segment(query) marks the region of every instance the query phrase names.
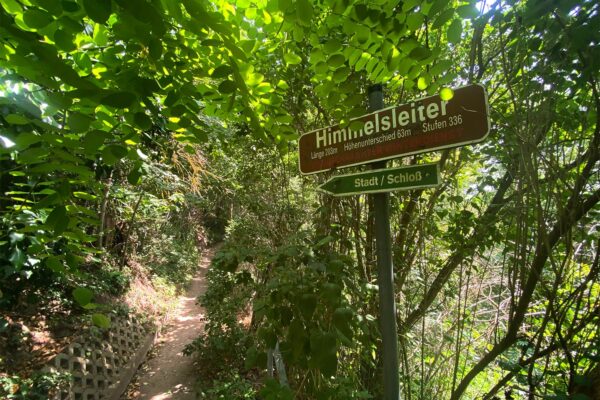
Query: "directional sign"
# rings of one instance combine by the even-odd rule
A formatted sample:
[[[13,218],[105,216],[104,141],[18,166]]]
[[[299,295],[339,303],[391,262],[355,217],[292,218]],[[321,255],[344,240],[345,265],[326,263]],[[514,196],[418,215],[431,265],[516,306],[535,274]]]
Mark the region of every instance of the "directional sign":
[[[368,193],[390,192],[398,190],[407,190],[411,189],[433,187],[438,185],[440,181],[438,163],[427,164],[375,170],[351,174],[335,176],[331,178],[319,187],[318,189],[334,196],[344,196]]]
[[[302,174],[312,174],[332,169],[389,159],[396,157],[461,146],[482,141],[488,135],[490,127],[487,97],[484,87],[480,85],[470,85],[454,90],[454,96],[448,101],[442,100],[439,95],[419,99],[403,105],[386,108],[353,120],[364,123],[361,129],[355,130],[351,126],[343,127],[335,125],[305,133],[299,139],[299,166]]]

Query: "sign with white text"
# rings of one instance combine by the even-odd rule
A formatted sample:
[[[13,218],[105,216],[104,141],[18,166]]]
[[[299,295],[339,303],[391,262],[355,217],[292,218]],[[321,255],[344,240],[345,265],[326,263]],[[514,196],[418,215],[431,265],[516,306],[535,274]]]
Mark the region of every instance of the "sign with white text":
[[[415,189],[420,189],[438,186],[440,182],[438,163],[435,163],[374,170],[351,174],[335,176],[331,178],[319,187],[319,190],[334,196],[344,196],[371,193],[376,193]]]
[[[454,90],[454,96],[448,101],[442,100],[439,95],[419,99],[403,105],[385,108],[352,120],[364,122],[363,128],[356,130],[335,125],[305,133],[299,138],[299,166],[302,174],[312,174],[333,169],[390,159],[396,157],[461,146],[482,141],[488,135],[490,127],[487,95],[482,85],[468,85]]]

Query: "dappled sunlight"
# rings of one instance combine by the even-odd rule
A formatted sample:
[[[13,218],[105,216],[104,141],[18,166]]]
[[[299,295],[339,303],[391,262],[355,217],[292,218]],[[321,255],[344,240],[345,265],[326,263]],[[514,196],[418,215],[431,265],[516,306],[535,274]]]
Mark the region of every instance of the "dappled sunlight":
[[[181,322],[199,320],[203,320],[204,318],[202,314],[201,314],[197,316],[182,317],[178,317],[177,320]]]
[[[600,5],[600,0],[327,0],[0,0],[0,400],[75,398],[94,400],[118,397],[125,389],[127,400],[258,399],[382,399],[391,400],[600,399]],[[224,242],[204,252],[211,243]]]

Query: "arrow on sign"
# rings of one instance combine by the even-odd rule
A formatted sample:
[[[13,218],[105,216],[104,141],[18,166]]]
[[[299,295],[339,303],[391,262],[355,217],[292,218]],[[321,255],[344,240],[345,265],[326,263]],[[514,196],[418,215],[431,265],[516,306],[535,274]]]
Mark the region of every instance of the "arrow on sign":
[[[434,187],[440,184],[439,167],[437,163],[382,169],[344,175],[334,176],[317,188],[328,194],[335,196],[344,196],[361,194],[386,192]]]

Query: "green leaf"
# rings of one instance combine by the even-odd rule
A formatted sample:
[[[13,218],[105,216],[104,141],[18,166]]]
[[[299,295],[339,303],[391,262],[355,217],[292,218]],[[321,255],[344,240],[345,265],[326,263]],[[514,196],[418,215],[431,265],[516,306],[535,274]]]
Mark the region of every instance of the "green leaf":
[[[90,154],[94,152],[100,148],[109,137],[110,139],[110,133],[98,130],[93,130],[88,132],[83,139],[83,143],[82,144],[84,149],[86,153]]]
[[[14,244],[20,242],[24,240],[25,236],[23,233],[13,232],[12,231],[9,235],[11,245],[12,244]]]
[[[230,80],[224,80],[219,86],[218,88],[219,92],[223,94],[227,94],[234,93],[237,88],[237,84],[234,81]]]
[[[252,20],[256,19],[257,15],[257,8],[253,7],[249,8],[247,8],[244,12],[245,17],[248,19]]]
[[[72,104],[72,99],[68,97],[61,93],[47,92],[46,95],[46,101],[51,105],[59,109],[64,109],[70,107]]]
[[[214,70],[211,75],[212,78],[217,79],[225,78],[233,72],[233,70],[229,65],[225,64],[223,64],[214,69]]]
[[[283,90],[286,90],[290,88],[288,83],[287,82],[283,80],[279,80],[278,84],[277,82],[277,87]]]
[[[21,115],[17,114],[9,114],[4,117],[6,121],[10,124],[15,125],[25,125],[30,123],[31,121],[27,118]]]
[[[338,329],[347,340],[351,341],[353,337],[352,322],[353,316],[354,314],[352,310],[348,308],[339,308],[335,310],[333,317],[333,323],[336,329]]]
[[[73,57],[74,60],[76,64],[81,70],[81,72],[86,73],[86,74],[91,73],[93,66],[92,62],[88,54],[86,53],[80,52],[76,52]]]
[[[475,5],[467,4],[468,5],[464,5],[457,7],[456,11],[459,16],[466,19],[471,19],[475,18],[479,15],[479,11]],[[539,4],[543,5],[545,3],[541,2]],[[545,13],[545,9],[546,11],[545,5],[543,9]]]
[[[343,82],[347,80],[350,74],[350,68],[347,66],[343,66],[339,68],[334,72],[333,77],[334,82],[339,83]]]
[[[71,112],[68,117],[67,124],[72,132],[79,133],[84,132],[88,130],[93,119],[86,115],[82,114],[78,112]]]
[[[285,54],[284,55],[284,61],[285,61],[287,65],[294,65],[299,64],[302,60],[302,58],[294,53],[289,52]]]
[[[164,22],[161,15],[153,5],[154,2],[148,2],[144,0],[117,0],[117,3],[122,7],[128,10],[134,18],[135,18],[140,22],[147,25],[146,26],[149,30],[158,35],[162,35],[165,30]],[[208,13],[206,16],[209,17]]]
[[[180,117],[189,112],[186,106],[182,104],[178,104],[173,107],[170,108],[170,114],[171,116]]]
[[[370,74],[373,72],[378,64],[379,63],[377,58],[376,57],[372,57],[369,61],[365,67],[365,70]]]
[[[137,169],[133,169],[127,176],[127,179],[130,184],[135,185],[139,184],[141,180],[142,173],[140,168],[135,168]]]
[[[72,295],[75,300],[77,304],[83,307],[90,303],[93,297],[93,292],[90,290],[86,288],[82,287],[77,287],[72,291]]]
[[[283,13],[291,9],[294,4],[293,4],[292,0],[279,0],[277,3],[279,11],[280,11]]]
[[[106,329],[110,328],[111,324],[110,319],[104,314],[98,313],[94,313],[92,316],[92,320],[93,324],[100,328],[105,329]]]
[[[356,39],[359,43],[363,44],[370,40],[371,36],[371,30],[367,27],[363,25],[356,25],[355,28],[355,35]]]
[[[0,0],[0,4],[8,13],[13,14],[21,14],[23,11],[22,6],[15,0],[2,0],[1,2]]]
[[[161,40],[158,39],[153,37],[150,41],[148,46],[149,52],[150,57],[154,60],[159,60],[163,52],[163,46]]]
[[[431,68],[429,72],[433,76],[439,75],[443,73],[448,72],[452,66],[452,61],[448,60],[438,60],[435,65]]]
[[[19,269],[24,265],[25,261],[26,254],[18,247],[16,246],[12,251],[10,256],[9,258],[9,262],[13,265],[15,269]]]
[[[440,92],[440,98],[445,101],[448,101],[452,99],[454,95],[454,93],[452,89],[445,87],[446,88],[442,88]]]
[[[363,21],[367,19],[369,15],[369,11],[368,7],[364,4],[359,4],[354,5],[354,10],[359,21]]]
[[[405,12],[406,12],[412,9],[417,6],[421,3],[421,0],[407,0],[403,2],[402,7],[402,11]]]
[[[138,128],[142,130],[142,131],[146,131],[152,128],[153,124],[152,125],[152,120],[143,112],[136,112],[134,116],[134,122]]]
[[[60,16],[63,12],[63,8],[61,4],[61,0],[29,0],[31,1],[38,6],[44,9],[52,14],[56,16]]]
[[[414,31],[421,27],[425,20],[425,16],[422,13],[418,12],[414,12],[410,14],[409,14],[406,19],[406,23],[408,27],[411,31]]]
[[[25,149],[36,143],[42,142],[42,136],[39,135],[32,132],[23,132],[14,138],[14,143],[21,149]]]
[[[255,91],[260,94],[264,94],[268,93],[272,91],[272,89],[271,85],[267,82],[261,82],[258,86],[257,84]]]
[[[449,42],[454,44],[459,43],[461,39],[462,29],[462,21],[459,19],[454,19],[450,25],[447,30],[447,37]]]
[[[62,50],[68,52],[75,50],[77,48],[73,40],[75,38],[71,34],[64,30],[58,29],[54,35],[54,40],[57,46]]]
[[[116,144],[112,144],[108,146],[107,145],[106,150],[110,151],[111,154],[118,159],[124,158],[128,153],[128,149],[124,146]]]
[[[325,377],[330,377],[334,375],[337,369],[337,349],[336,338],[334,334],[330,332],[311,332],[310,341],[311,353],[311,362],[312,366],[318,368]]]
[[[316,74],[326,74],[329,70],[328,64],[324,62],[320,62],[316,64],[314,68]]]
[[[355,70],[358,71],[359,71],[363,70],[372,57],[371,56],[369,53],[365,52],[363,52],[360,57],[355,66]]]
[[[338,51],[342,48],[342,43],[338,40],[334,38],[327,41],[324,46],[324,50],[328,53],[334,53]]]
[[[312,316],[315,311],[317,304],[317,297],[313,294],[303,294],[300,298],[297,304],[303,317],[308,321],[312,318]]]
[[[418,61],[421,61],[431,56],[431,50],[427,49],[426,47],[420,46],[413,49],[410,53],[410,57]]]
[[[101,152],[101,157],[103,162],[108,165],[114,165],[118,160],[106,146]]]
[[[265,25],[267,25],[271,24],[272,20],[272,18],[270,14],[265,10],[263,8],[263,18],[262,20]]]
[[[54,20],[51,14],[45,11],[38,9],[32,8],[28,8],[23,14],[23,20],[28,27],[35,29],[39,29],[43,28],[49,24]]]
[[[46,220],[46,224],[52,227],[55,235],[59,235],[65,231],[68,226],[69,222],[69,218],[67,214],[66,206],[57,206],[49,215]]]
[[[66,271],[61,259],[59,257],[55,256],[50,256],[45,259],[45,265],[51,270],[55,273],[59,274],[63,274]]]
[[[97,196],[84,192],[78,191],[73,192],[73,194],[74,197],[86,200],[93,201],[97,200]]]
[[[342,294],[342,288],[340,285],[333,283],[324,283],[321,289],[320,294],[321,298],[326,301],[328,305],[333,306],[337,306],[340,302],[343,297]],[[329,263],[330,268],[333,263]]]
[[[294,392],[288,387],[280,384],[276,379],[272,378],[267,378],[263,386],[258,393],[258,398],[262,399],[279,400],[293,400],[295,397]],[[318,396],[318,399],[324,399],[325,397]],[[264,369],[264,363],[263,366]]]
[[[450,0],[435,0],[431,7],[429,9],[427,13],[427,16],[431,19],[440,12],[449,4]]]
[[[437,29],[441,27],[447,22],[454,16],[455,10],[453,9],[448,9],[444,11],[436,18],[431,27],[433,29]]]
[[[174,105],[180,98],[180,96],[181,96],[179,92],[174,90],[171,90],[167,95],[164,101],[164,105],[168,107],[170,107]]]
[[[115,92],[107,95],[101,98],[100,101],[101,104],[117,108],[126,108],[130,106],[137,100],[137,96],[134,93],[122,91],[118,91],[120,92]]]
[[[273,348],[276,346],[278,339],[276,333],[271,329],[270,329],[262,327],[258,330],[258,334],[260,338],[262,338],[268,348]]]
[[[242,40],[238,42],[238,44],[243,51],[249,56],[252,55],[252,54],[257,42],[256,40]]]
[[[349,128],[355,131],[356,131],[360,130],[364,128],[365,122],[358,120],[354,120],[356,121],[352,121],[349,125]],[[324,238],[322,241],[325,240]],[[320,241],[319,243],[321,243]]]
[[[336,239],[332,236],[330,234],[319,241],[315,246],[315,248],[319,248],[329,243],[334,241]],[[356,129],[357,124],[353,126],[353,123],[356,122],[360,124],[358,129],[362,129],[364,125],[364,123],[360,121],[355,121],[350,124],[350,128],[352,129]]]
[[[112,0],[83,0],[83,5],[86,12],[91,19],[95,22],[101,24],[105,24],[109,17],[111,13],[112,9]]]
[[[258,366],[260,368],[263,366],[257,364],[258,352],[257,348],[255,346],[251,346],[251,347],[247,349],[245,357],[245,368],[249,370],[250,369]]]
[[[298,0],[296,4],[296,11],[298,19],[302,22],[303,25],[307,26],[311,26],[313,23],[312,18],[313,20],[313,15],[314,11],[312,2],[305,0]]]
[[[77,2],[73,1],[63,0],[61,4],[65,12],[72,13],[79,12],[80,8]]]
[[[328,58],[327,63],[331,68],[336,68],[340,66],[345,63],[346,59],[342,54],[333,54]]]

